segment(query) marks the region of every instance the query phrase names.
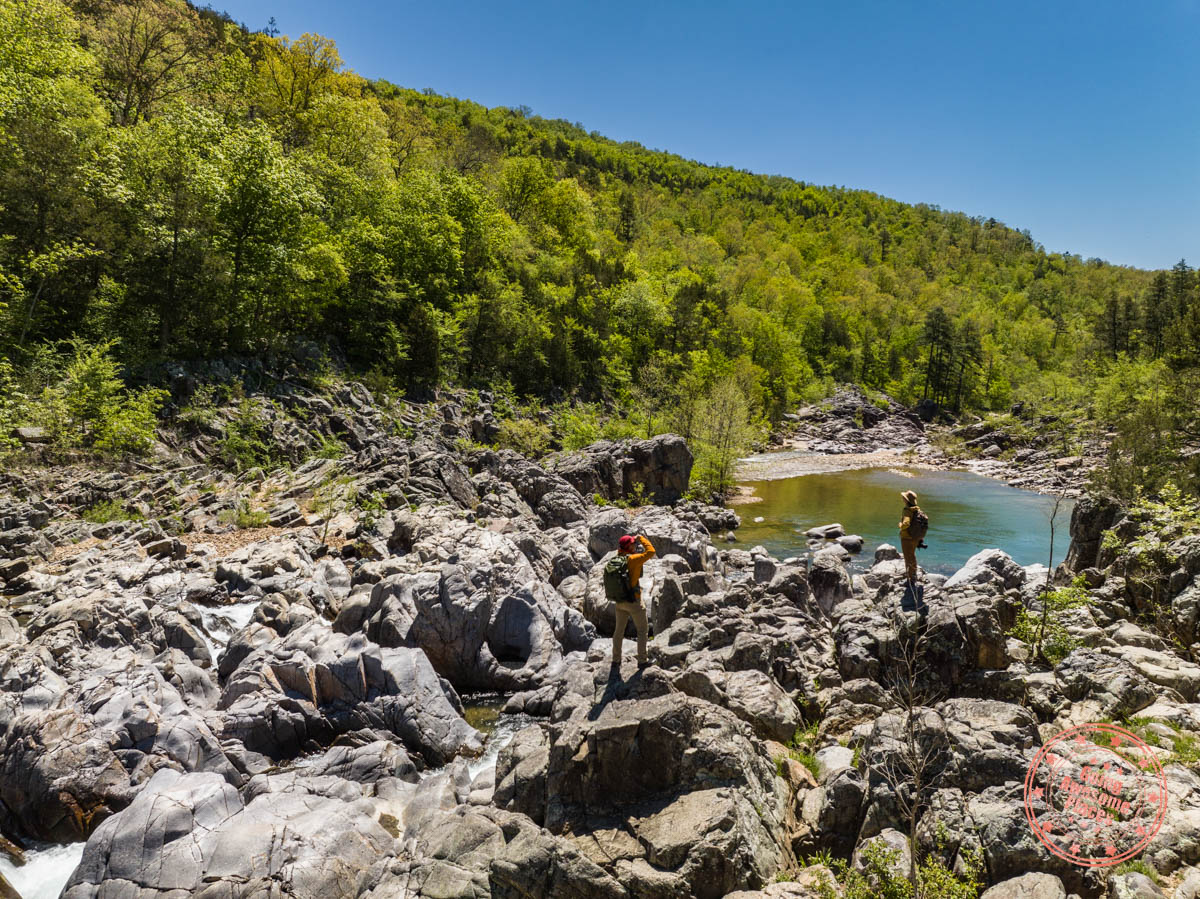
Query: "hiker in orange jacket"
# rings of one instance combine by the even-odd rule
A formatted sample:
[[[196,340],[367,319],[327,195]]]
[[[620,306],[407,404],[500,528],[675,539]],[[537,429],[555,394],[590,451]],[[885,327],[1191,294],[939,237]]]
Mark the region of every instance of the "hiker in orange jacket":
[[[645,668],[648,663],[646,647],[648,632],[648,623],[646,610],[641,598],[640,580],[644,563],[656,554],[656,550],[645,535],[623,535],[618,542],[618,553],[627,558],[630,584],[635,600],[631,602],[619,602],[615,604],[616,616],[613,646],[612,669],[619,670],[625,631],[629,618],[633,619],[638,634],[638,669]],[[636,551],[639,544],[642,550]]]

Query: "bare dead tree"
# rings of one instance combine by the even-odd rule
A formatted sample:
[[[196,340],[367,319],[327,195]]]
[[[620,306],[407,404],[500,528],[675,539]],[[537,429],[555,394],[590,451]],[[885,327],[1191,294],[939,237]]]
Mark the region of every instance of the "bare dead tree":
[[[927,632],[918,624],[914,633],[902,625],[897,627],[895,649],[884,677],[885,693],[897,710],[890,714],[882,752],[867,764],[890,788],[901,816],[906,825],[910,852],[909,878],[916,887],[918,856],[916,834],[920,815],[926,809],[944,767],[948,746],[945,724],[941,717],[931,706],[945,696],[945,687],[927,663]]]
[[[1049,664],[1043,652],[1043,642],[1047,628],[1051,604],[1048,596],[1052,589],[1054,568],[1053,564],[1057,519],[1063,503],[1066,497],[1066,489],[1060,481],[1056,486],[1056,491],[1053,495],[1054,500],[1049,512],[1049,533],[1050,537],[1047,575],[1041,591],[1042,606],[1040,623],[1035,651],[1036,657]]]

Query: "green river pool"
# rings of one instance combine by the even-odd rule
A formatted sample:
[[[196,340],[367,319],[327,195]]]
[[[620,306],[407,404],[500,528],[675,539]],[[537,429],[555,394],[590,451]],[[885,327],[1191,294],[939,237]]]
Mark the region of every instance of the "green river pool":
[[[737,545],[746,548],[761,544],[775,557],[801,556],[809,551],[804,532],[812,527],[832,523],[842,523],[846,533],[864,537],[864,550],[853,559],[852,570],[863,570],[872,564],[875,547],[884,542],[900,547],[897,529],[903,503],[899,494],[906,489],[916,491],[920,505],[930,517],[929,548],[918,552],[918,562],[929,572],[951,574],[980,549],[999,547],[1023,565],[1046,564],[1050,557],[1050,520],[1055,498],[1014,488],[1000,482],[968,472],[897,467],[816,473],[771,480],[741,481],[762,500],[736,506],[743,525],[736,531]],[[1055,521],[1054,564],[1061,562],[1069,545],[1068,527],[1073,502],[1063,500]]]

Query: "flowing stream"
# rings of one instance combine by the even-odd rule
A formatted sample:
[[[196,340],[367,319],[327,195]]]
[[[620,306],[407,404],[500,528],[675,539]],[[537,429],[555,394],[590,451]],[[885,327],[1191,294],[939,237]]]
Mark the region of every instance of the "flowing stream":
[[[1050,557],[1050,521],[1056,497],[1013,488],[995,480],[967,472],[896,468],[876,468],[811,474],[771,480],[743,481],[761,500],[736,507],[743,524],[736,532],[739,547],[747,548],[761,544],[775,557],[802,556],[810,551],[803,533],[811,527],[832,523],[842,523],[846,533],[864,537],[864,550],[854,558],[851,567],[860,571],[872,565],[874,549],[883,542],[899,547],[898,527],[903,503],[900,492],[913,489],[931,521],[926,542],[929,548],[918,552],[918,561],[926,571],[951,575],[980,549],[999,547],[1021,565],[1046,564]],[[1068,526],[1074,501],[1063,500],[1055,517],[1054,565],[1063,559],[1069,544]]]
[[[487,735],[484,751],[479,757],[469,760],[468,769],[472,779],[495,765],[500,752],[511,740],[517,732],[535,721],[533,717],[522,714],[503,714],[500,710],[504,703],[504,698],[494,694],[463,696],[465,719],[474,727]]]
[[[0,871],[23,899],[56,899],[81,860],[85,844],[81,842],[69,844],[31,844],[26,853],[26,864],[18,867],[6,856],[0,853]]]
[[[6,856],[0,855],[0,870],[23,899],[56,899],[82,858],[85,842],[68,844],[33,844],[26,853],[26,864],[18,867]],[[214,665],[233,635],[249,623],[260,600],[250,601],[215,607],[198,605],[206,633],[202,634],[210,651]]]
[[[18,867],[6,856],[0,856],[0,870],[23,899],[56,899],[82,858],[85,842],[69,844],[32,844],[26,853],[26,864]],[[509,715],[500,712],[505,698],[492,694],[463,697],[467,721],[487,736],[484,753],[467,762],[471,779],[495,766],[499,753],[511,740],[517,731],[533,722],[534,718],[523,714]],[[233,634],[248,624],[259,601],[247,602],[215,607],[199,606],[207,634],[206,641],[215,662]]]
[[[257,598],[249,601],[219,606],[198,605],[204,628],[203,638],[209,649],[215,670],[220,655],[227,646],[232,636],[249,624],[261,600]]]

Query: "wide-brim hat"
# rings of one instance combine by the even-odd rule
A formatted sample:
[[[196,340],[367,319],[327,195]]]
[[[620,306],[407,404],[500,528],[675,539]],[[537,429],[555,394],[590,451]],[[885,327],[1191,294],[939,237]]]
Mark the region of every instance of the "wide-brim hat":
[[[908,505],[917,505],[917,496],[912,490],[907,490],[900,493],[901,496]]]

